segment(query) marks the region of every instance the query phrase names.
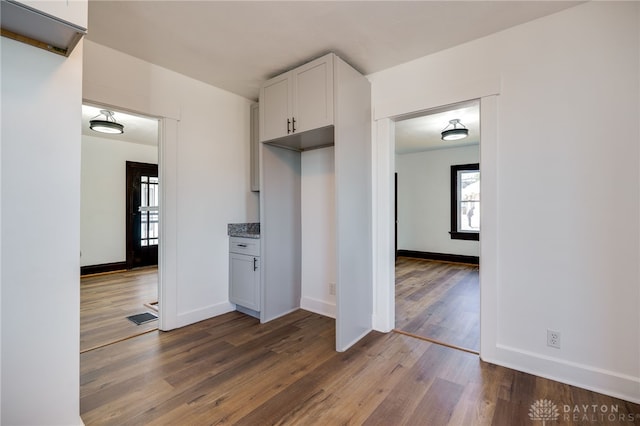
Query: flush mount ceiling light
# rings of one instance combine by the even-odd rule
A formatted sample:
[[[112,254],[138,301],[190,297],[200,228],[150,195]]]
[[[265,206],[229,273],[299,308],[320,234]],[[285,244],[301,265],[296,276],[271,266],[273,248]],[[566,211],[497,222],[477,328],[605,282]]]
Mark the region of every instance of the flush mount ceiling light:
[[[459,119],[454,119],[449,121],[449,125],[446,126],[441,133],[441,139],[448,141],[457,140],[465,138],[468,136],[468,129],[461,123]]]
[[[120,134],[124,133],[124,126],[121,124],[116,122],[112,111],[104,110],[100,110],[100,114],[90,120],[90,129],[99,132],[103,133],[116,134]],[[104,119],[96,119],[102,116],[104,116]]]

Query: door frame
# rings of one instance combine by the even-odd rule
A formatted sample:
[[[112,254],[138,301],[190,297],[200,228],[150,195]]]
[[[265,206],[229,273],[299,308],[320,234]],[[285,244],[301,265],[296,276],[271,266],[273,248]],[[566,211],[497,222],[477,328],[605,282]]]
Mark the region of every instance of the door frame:
[[[397,122],[431,116],[435,114],[443,113],[447,113],[457,109],[472,105],[477,108],[477,119],[480,120],[480,99],[476,99],[468,101],[441,106],[394,117],[391,124],[395,128]],[[447,214],[446,219],[447,225],[451,224],[451,238],[454,239],[453,231],[455,227],[453,224],[455,220],[459,220],[457,214],[457,198],[456,181],[451,177],[451,186],[450,191],[446,191],[447,199],[443,204],[444,207],[450,207],[450,214]],[[394,167],[394,229],[395,243],[394,247],[395,259],[397,262],[398,254],[398,232],[399,228],[398,219],[398,172]],[[483,165],[479,163],[480,152],[482,144],[481,137],[477,147],[478,159],[476,163],[462,166],[450,165],[451,169],[451,176],[454,176],[453,168],[468,170],[474,170],[471,166],[475,166],[475,170],[481,170]],[[475,240],[479,244],[480,236],[483,232],[482,227],[479,232],[472,238],[463,238],[457,235],[455,239]],[[428,333],[419,333],[421,337],[428,339],[434,339],[436,338]],[[394,162],[398,155],[395,151],[395,145],[396,141],[394,137],[393,143],[394,147],[393,158],[394,156]],[[468,256],[451,254],[450,257],[474,257]],[[478,322],[478,333],[480,324],[480,312],[478,312],[477,320]],[[472,351],[479,351],[479,347],[468,347]],[[396,301],[395,294],[395,277],[394,280],[394,310]],[[417,152],[429,156],[431,151]],[[441,339],[444,344],[449,345],[453,343]],[[449,171],[449,163],[445,163],[447,166],[447,174]],[[394,265],[394,275],[398,266]],[[480,295],[478,294],[478,305],[480,302]],[[398,331],[408,331],[406,330],[398,329]],[[448,149],[454,149],[457,147],[451,147]],[[465,147],[471,148],[473,145]],[[429,201],[434,201],[430,197]],[[418,207],[413,206],[414,209]]]
[[[466,97],[445,95],[439,103],[428,100],[417,103],[413,110],[405,111],[402,107],[380,108],[378,116],[374,117],[374,159],[373,170],[376,193],[373,204],[374,220],[374,263],[375,285],[374,329],[385,332],[391,331],[395,326],[395,290],[394,215],[395,131],[394,120],[438,107],[480,98],[480,119],[481,127],[480,162],[483,166],[482,171],[481,191],[483,198],[481,209],[483,236],[480,242],[481,261],[480,276],[480,358],[484,360],[494,360],[499,349],[497,344],[498,324],[497,314],[498,310],[498,263],[497,259],[498,245],[497,207],[498,203],[497,166],[498,161],[497,146],[498,90],[491,90]]]
[[[158,120],[158,175],[160,184],[159,205],[160,238],[158,249],[158,329],[164,331],[170,330],[178,327],[177,314],[177,236],[175,231],[177,219],[177,209],[175,201],[177,197],[177,150],[179,109],[163,108],[160,114],[152,112],[149,108],[142,107],[138,109],[125,107],[118,101],[110,102],[83,97],[82,103],[88,104],[112,110],[141,115]],[[145,103],[134,97],[132,103],[139,106]]]

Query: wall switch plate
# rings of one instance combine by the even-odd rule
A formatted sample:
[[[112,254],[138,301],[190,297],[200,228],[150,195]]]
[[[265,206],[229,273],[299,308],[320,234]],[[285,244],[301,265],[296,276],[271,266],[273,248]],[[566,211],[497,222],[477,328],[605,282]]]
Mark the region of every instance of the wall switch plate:
[[[560,332],[547,329],[547,346],[553,347],[559,349],[560,349],[561,345],[561,334]]]

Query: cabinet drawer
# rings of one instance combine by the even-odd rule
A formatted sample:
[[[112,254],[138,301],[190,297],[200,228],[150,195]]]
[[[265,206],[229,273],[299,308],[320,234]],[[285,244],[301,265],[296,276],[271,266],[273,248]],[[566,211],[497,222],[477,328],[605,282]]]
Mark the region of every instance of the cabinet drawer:
[[[230,244],[229,251],[232,253],[244,254],[254,256],[260,256],[260,239],[247,238],[241,237],[230,237]]]

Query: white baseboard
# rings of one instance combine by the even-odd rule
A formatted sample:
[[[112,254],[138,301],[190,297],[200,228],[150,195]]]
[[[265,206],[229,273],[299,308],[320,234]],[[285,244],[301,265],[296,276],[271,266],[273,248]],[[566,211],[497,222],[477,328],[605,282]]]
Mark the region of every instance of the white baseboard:
[[[236,310],[234,305],[228,302],[224,302],[218,304],[212,305],[199,309],[178,314],[176,320],[177,328],[182,327],[204,320]]]
[[[302,297],[300,303],[301,310],[302,309],[336,319],[336,305],[321,300],[308,297]]]
[[[503,345],[496,345],[495,358],[491,359],[481,356],[484,361],[549,379],[611,396],[635,403],[640,403],[640,378],[565,360],[534,353]],[[554,401],[559,404],[570,403],[567,401]]]

